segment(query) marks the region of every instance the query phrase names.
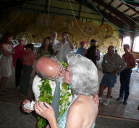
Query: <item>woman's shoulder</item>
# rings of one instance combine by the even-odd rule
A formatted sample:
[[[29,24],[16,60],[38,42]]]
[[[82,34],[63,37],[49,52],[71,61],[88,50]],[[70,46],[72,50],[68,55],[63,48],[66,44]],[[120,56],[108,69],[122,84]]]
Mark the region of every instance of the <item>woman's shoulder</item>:
[[[78,110],[80,111],[80,109],[84,109],[84,107],[86,107],[90,105],[91,104],[91,100],[90,100],[89,96],[78,96],[74,102],[72,104],[70,108],[71,109],[79,111]]]
[[[75,127],[79,126],[77,127],[86,126],[89,122],[88,120],[93,116],[90,116],[90,112],[92,115],[92,109],[90,104],[92,104],[88,102],[90,102],[89,98],[82,96],[84,97],[80,96],[78,97],[77,98],[74,102],[73,102],[68,111],[68,115],[67,118],[68,122],[73,123],[71,124],[76,126]]]

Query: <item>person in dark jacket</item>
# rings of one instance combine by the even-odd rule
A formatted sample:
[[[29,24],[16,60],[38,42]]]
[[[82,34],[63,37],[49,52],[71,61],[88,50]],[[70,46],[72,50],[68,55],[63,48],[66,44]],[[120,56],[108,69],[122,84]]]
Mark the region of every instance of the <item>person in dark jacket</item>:
[[[96,40],[92,39],[90,43],[90,46],[87,51],[86,56],[87,58],[93,61],[96,66],[97,62],[95,61],[99,60],[100,56],[100,55],[96,53],[99,53],[97,48],[96,45]]]

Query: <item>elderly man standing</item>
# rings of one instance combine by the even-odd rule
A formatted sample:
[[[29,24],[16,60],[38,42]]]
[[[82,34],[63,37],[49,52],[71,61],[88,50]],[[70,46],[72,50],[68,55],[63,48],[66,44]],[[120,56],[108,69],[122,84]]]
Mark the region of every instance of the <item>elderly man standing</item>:
[[[67,32],[63,32],[62,35],[62,41],[61,39],[60,44],[58,52],[56,56],[59,61],[66,61],[66,55],[73,50],[73,46],[69,37],[69,34]]]
[[[59,50],[60,42],[61,41],[57,40],[57,36],[58,36],[57,32],[53,32],[51,35],[51,38],[52,48],[55,56],[57,54]]]
[[[106,100],[106,102],[105,100],[103,104],[106,105],[107,105],[111,102],[110,101],[112,91],[112,87],[113,89],[115,82],[116,84],[116,73],[120,72],[125,66],[125,64],[121,57],[116,53],[114,51],[114,46],[111,45],[108,47],[108,51],[104,56],[102,64],[102,68],[104,75],[101,81],[100,85],[99,94],[101,103],[102,101],[103,103],[102,94],[103,96],[103,92],[107,87],[108,89]]]
[[[62,36],[62,37],[61,41],[58,41],[57,38],[57,32],[54,32],[51,37],[51,39],[53,44],[52,48],[53,46],[53,50],[56,57],[59,61],[66,61],[66,56],[69,52],[73,51],[73,46],[69,37],[69,34],[67,32],[63,32],[61,36]]]
[[[125,44],[127,45],[124,45],[124,49],[125,53],[123,56],[124,57],[122,57],[126,64],[126,68],[125,69],[121,71],[120,76],[120,82],[121,84],[119,97],[117,99],[118,101],[122,101],[123,99],[123,104],[126,105],[127,103],[128,98],[129,94],[129,87],[130,79],[132,71],[132,68],[136,67],[135,66],[135,61],[134,56],[130,53],[130,49],[129,45]]]

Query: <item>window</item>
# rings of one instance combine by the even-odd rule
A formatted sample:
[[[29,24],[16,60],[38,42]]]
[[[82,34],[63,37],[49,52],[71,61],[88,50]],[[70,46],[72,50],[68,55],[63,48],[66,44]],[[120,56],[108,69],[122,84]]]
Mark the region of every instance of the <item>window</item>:
[[[134,40],[133,49],[132,48],[133,52],[139,52],[139,36],[136,36]]]
[[[123,39],[122,46],[125,44],[129,44],[127,45],[131,46],[131,41],[130,36],[125,36]]]

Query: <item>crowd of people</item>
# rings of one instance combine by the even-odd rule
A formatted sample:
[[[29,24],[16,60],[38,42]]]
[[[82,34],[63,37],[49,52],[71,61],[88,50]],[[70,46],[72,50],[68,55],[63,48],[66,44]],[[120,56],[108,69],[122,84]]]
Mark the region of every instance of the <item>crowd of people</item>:
[[[99,102],[105,105],[109,105],[111,100],[112,94],[112,90],[116,82],[117,74],[120,74],[120,88],[119,95],[117,101],[122,101],[125,106],[127,103],[130,90],[129,89],[129,84],[132,70],[135,66],[135,59],[130,51],[129,45],[124,45],[124,54],[121,58],[116,51],[114,45],[109,45],[107,53],[103,56],[102,67],[103,77],[100,83],[98,81],[97,62],[100,58],[100,52],[96,45],[97,41],[93,39],[90,42],[89,47],[86,41],[80,41],[80,46],[75,52],[73,44],[68,33],[64,31],[61,35],[61,40],[57,40],[57,32],[53,32],[49,37],[44,38],[41,47],[37,50],[37,54],[34,50],[33,44],[26,44],[25,37],[18,40],[19,44],[15,48],[12,44],[13,36],[9,35],[4,36],[0,46],[2,56],[0,59],[0,88],[4,88],[5,82],[13,73],[15,68],[15,85],[26,98],[23,102],[22,108],[25,112],[30,113],[34,109],[37,114],[48,120],[49,124],[48,127],[55,128],[62,128],[66,127],[75,128],[95,128],[95,122],[98,112]],[[58,88],[60,85],[60,81],[64,82],[70,85],[72,96],[72,100],[69,106],[61,118],[57,121],[58,111],[58,96],[60,92]],[[54,96],[53,101],[51,105],[45,102],[39,102],[38,98],[40,94],[38,86],[43,78],[48,78],[51,83],[54,81],[56,86],[54,88]],[[33,96],[34,95],[35,99],[35,103],[34,108],[29,109],[26,104],[31,104],[30,100]],[[65,62],[69,65],[67,68],[63,67],[59,62]],[[104,100],[103,93],[106,88],[107,90],[107,95]],[[33,93],[31,92],[33,87]]]

